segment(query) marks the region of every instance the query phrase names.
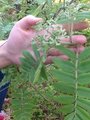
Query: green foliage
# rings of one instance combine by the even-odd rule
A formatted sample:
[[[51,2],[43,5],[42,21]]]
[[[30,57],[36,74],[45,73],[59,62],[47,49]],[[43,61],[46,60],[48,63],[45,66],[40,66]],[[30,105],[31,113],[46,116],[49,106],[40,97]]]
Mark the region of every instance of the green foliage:
[[[36,49],[34,48],[37,46],[33,45],[33,50],[35,55],[35,59],[28,51],[23,51],[23,55],[24,57],[20,59],[22,63],[20,73],[21,71],[21,74],[17,73],[17,78],[18,80],[22,79],[20,83],[20,81],[17,82],[16,78],[12,84],[11,88],[14,87],[12,94],[12,104],[11,108],[13,109],[13,116],[15,120],[20,119],[27,120],[25,119],[30,120],[31,120],[32,116],[33,118],[33,114],[35,111],[36,106],[37,108],[37,102],[39,101],[39,97],[40,95],[43,99],[44,98],[42,94],[39,92],[38,87],[40,86],[34,85],[39,82],[45,78],[47,78],[46,71],[45,73],[45,68],[40,57],[39,51]],[[43,74],[42,72],[43,70]]]
[[[84,66],[87,66],[89,61],[90,61],[90,55],[88,53],[89,48],[86,49],[86,50],[79,55],[77,52],[73,62],[73,56],[75,56],[75,53],[73,53],[72,57],[69,53],[71,60],[69,62],[65,61],[62,61],[57,58],[56,58],[53,60],[55,65],[56,70],[53,70],[53,76],[56,81],[56,84],[55,82],[54,86],[57,92],[58,89],[58,94],[60,93],[60,95],[57,95],[55,97],[56,101],[60,102],[62,104],[62,108],[61,106],[60,110],[65,116],[65,120],[76,120],[77,117],[78,119],[79,120],[88,120],[90,119],[90,115],[89,106],[87,108],[87,104],[89,104],[90,100],[90,94],[89,96],[90,88],[87,86],[90,84],[89,80],[90,76],[90,69],[87,69],[89,68]],[[67,49],[63,47],[61,46],[60,45],[59,49],[67,55]],[[69,65],[67,73],[64,66],[62,66],[65,62],[66,69]],[[61,87],[61,86],[65,86],[64,87],[63,89]],[[63,90],[64,89],[66,89],[67,90]],[[61,49],[63,48],[63,50]],[[88,57],[88,61],[87,59]]]
[[[47,78],[48,77],[43,77],[41,73],[41,68],[43,64],[41,64],[41,59],[39,59],[40,61],[38,62],[35,61],[33,57],[29,53],[25,51],[23,54],[24,54],[24,60],[27,60],[27,63],[26,61],[22,61],[22,67],[25,71],[24,78],[28,72],[29,75],[32,75],[32,73],[30,71],[34,62],[38,64],[36,68],[33,73],[33,78],[34,76],[33,80],[29,79],[29,83],[27,85],[27,81],[23,80],[22,84],[19,83],[18,89],[14,90],[17,92],[14,92],[15,99],[11,100],[13,101],[13,105],[12,106],[14,110],[14,115],[15,119],[20,118],[20,116],[24,116],[21,114],[24,113],[24,109],[25,111],[25,115],[27,118],[28,119],[34,118],[33,117],[34,112],[37,102],[38,102],[38,98],[39,96],[39,101],[42,101],[43,98],[48,103],[52,105],[53,103],[53,107],[49,108],[52,110],[54,106],[55,109],[56,107],[55,112],[58,114],[62,113],[61,114],[66,117],[63,118],[66,120],[77,120],[75,119],[81,120],[85,120],[83,119],[89,120],[90,118],[89,111],[90,113],[90,106],[89,108],[90,100],[90,88],[88,87],[90,83],[90,79],[89,81],[90,75],[90,71],[89,66],[86,66],[89,64],[89,60],[90,58],[88,53],[89,49],[88,47],[84,52],[83,51],[80,55],[77,53],[72,52],[66,48],[62,46],[58,46],[57,49],[58,49],[71,58],[70,61],[65,61],[61,60],[58,58],[56,58],[53,60],[54,64],[54,69],[53,69],[50,71],[49,71],[52,75],[54,82],[52,82],[52,89],[50,90],[49,86],[45,85],[47,86],[47,90],[44,86],[42,91],[39,87],[43,85],[43,79]],[[26,66],[27,69],[23,68],[23,65]],[[37,50],[35,50],[37,54],[38,53],[39,54]],[[31,108],[33,110],[30,112]],[[59,104],[60,105],[59,107],[57,106]],[[51,78],[49,78],[50,80],[51,82]],[[46,76],[46,75],[47,74],[43,75]],[[26,106],[28,105],[29,107]],[[19,107],[20,109],[17,108]],[[88,61],[87,59],[88,57]],[[28,62],[28,66],[27,64]],[[31,118],[30,117],[31,114]]]
[[[26,15],[31,14],[41,17],[45,20],[43,24],[41,22],[40,26],[36,26],[37,29],[41,27],[46,28],[52,27],[53,30],[52,24],[62,23],[62,24],[66,23],[71,25],[71,29],[69,35],[61,28],[53,33],[50,33],[51,37],[50,36],[48,43],[43,36],[39,36],[40,43],[41,41],[41,46],[33,44],[33,50],[34,55],[33,55],[27,51],[23,51],[23,57],[19,59],[22,63],[20,69],[16,66],[10,67],[5,69],[6,75],[5,80],[11,79],[10,93],[9,95],[12,100],[12,104],[10,107],[12,111],[13,119],[16,120],[53,120],[59,119],[66,120],[90,120],[90,87],[89,89],[90,81],[90,47],[87,47],[80,55],[71,51],[67,48],[63,47],[58,40],[58,36],[61,37],[67,37],[67,36],[71,37],[74,32],[72,31],[73,23],[79,21],[85,20],[86,19],[90,19],[90,13],[89,4],[81,3],[77,2],[72,2],[72,4],[68,1],[63,3],[59,2],[58,5],[51,0],[31,0],[33,1],[25,0],[16,0],[13,3],[12,0],[1,0],[0,6],[1,6],[0,10],[1,14],[0,20],[1,22],[0,26],[1,30],[0,37],[1,39],[5,39],[8,35],[9,31],[11,30],[12,24]],[[46,54],[48,49],[53,46],[55,47],[69,57],[69,61],[64,61],[60,59],[56,58],[53,59],[53,65],[45,65],[44,63],[46,59]],[[39,50],[42,50],[44,54],[41,58]],[[87,33],[80,32],[87,35]],[[89,38],[89,32],[88,35]]]
[[[12,99],[12,103],[14,103],[12,105],[13,111],[14,109],[13,116],[15,120],[19,119],[22,120],[27,120],[25,119],[30,120],[31,120],[33,114],[33,110],[35,106],[35,103],[38,103],[34,100],[36,99],[32,97],[32,94],[30,97],[31,92],[30,94],[29,90],[27,90],[28,88],[27,85],[25,86],[25,84],[21,89],[20,86],[18,90],[18,87],[14,92],[14,96],[18,96],[17,97]],[[26,89],[25,87],[26,87],[27,87]]]

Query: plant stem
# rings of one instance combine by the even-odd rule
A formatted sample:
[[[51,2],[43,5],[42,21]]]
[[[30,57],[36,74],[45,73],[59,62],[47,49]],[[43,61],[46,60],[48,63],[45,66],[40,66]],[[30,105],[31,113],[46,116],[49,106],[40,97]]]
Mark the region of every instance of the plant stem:
[[[70,41],[72,44],[72,40],[73,30],[73,25],[72,21],[69,25],[69,33]]]
[[[74,111],[74,115],[73,120],[74,120],[74,119],[76,115],[77,102],[78,94],[77,95],[78,83],[78,57],[79,55],[77,50],[76,56],[75,67],[75,104],[74,108],[75,106]]]
[[[63,7],[65,12],[66,3],[66,0],[63,1]]]
[[[56,17],[60,14],[61,10],[64,10],[65,12],[65,0],[63,2],[63,7],[60,6],[60,7],[53,16],[52,19],[58,18]]]

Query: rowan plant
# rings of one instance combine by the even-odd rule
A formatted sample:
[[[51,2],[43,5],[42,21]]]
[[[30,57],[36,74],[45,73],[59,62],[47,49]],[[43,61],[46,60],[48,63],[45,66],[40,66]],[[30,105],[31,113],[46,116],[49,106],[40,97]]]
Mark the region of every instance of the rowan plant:
[[[34,0],[31,1],[27,0],[19,1],[14,1],[15,5],[13,3],[13,8],[17,6],[20,8],[15,8],[15,18],[13,18],[14,22],[19,19],[28,14],[32,14],[43,18],[45,22],[39,23],[36,27],[36,29],[45,29],[50,36],[47,42],[46,38],[49,36],[45,36],[40,35],[35,39],[33,40],[32,45],[33,49],[36,59],[27,51],[23,51],[23,57],[19,59],[22,63],[20,67],[12,66],[3,70],[6,74],[4,81],[11,80],[11,85],[9,89],[9,97],[11,98],[12,104],[9,106],[12,111],[12,115],[14,120],[90,120],[90,94],[90,90],[89,86],[90,82],[89,77],[90,79],[90,54],[89,56],[90,47],[86,45],[86,49],[80,54],[77,50],[76,53],[73,52],[67,48],[66,49],[67,44],[62,45],[60,39],[61,38],[70,37],[71,41],[72,41],[72,37],[75,33],[73,30],[73,24],[79,21],[84,21],[82,20],[90,19],[90,15],[89,6],[87,3],[82,3],[79,1],[74,1],[72,0],[68,1],[58,2],[58,4],[51,0],[38,0],[40,1]],[[52,64],[46,65],[44,64],[47,56],[47,50],[53,47],[57,49],[62,52],[70,58],[68,61],[64,61],[58,58],[54,58]],[[68,34],[62,27],[62,25],[58,27],[51,32],[47,29],[54,29],[53,24],[68,24],[70,28]],[[39,55],[41,50],[43,52],[43,56]],[[9,4],[11,8],[12,0]],[[68,46],[72,46],[72,42],[71,42]],[[6,20],[10,20],[7,17]],[[4,37],[6,37],[5,35],[4,33]],[[3,12],[0,13],[3,14]],[[8,0],[7,3],[8,5]]]

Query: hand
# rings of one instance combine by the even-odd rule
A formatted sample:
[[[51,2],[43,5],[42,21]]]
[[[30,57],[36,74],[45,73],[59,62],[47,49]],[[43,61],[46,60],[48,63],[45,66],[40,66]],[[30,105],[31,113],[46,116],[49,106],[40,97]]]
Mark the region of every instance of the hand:
[[[4,47],[7,53],[6,55],[8,60],[12,63],[10,64],[20,64],[19,58],[22,56],[22,52],[23,50],[27,50],[31,52],[30,53],[34,56],[34,54],[32,48],[31,43],[34,37],[35,38],[38,34],[42,33],[43,36],[45,34],[45,30],[40,32],[41,31],[36,31],[34,28],[34,27],[37,23],[43,21],[41,20],[43,19],[39,18],[29,15],[30,16],[27,16],[22,19],[16,23],[14,27],[13,27],[11,31],[8,39],[6,45],[5,43]],[[67,56],[64,55],[59,53],[57,50],[53,49],[51,49],[48,54],[47,57],[46,63],[51,63],[51,59],[55,56],[59,56],[60,57],[61,55],[61,58],[67,59]],[[79,48],[84,49],[83,45],[86,41],[86,37],[82,35],[80,35],[76,36],[78,35],[72,37],[72,39],[73,42],[76,42],[76,44],[80,44],[81,47]],[[64,38],[66,39],[62,40],[62,42],[66,42],[69,41],[69,42],[71,41],[67,38],[68,39]],[[75,50],[74,46],[73,48],[70,49],[73,49],[75,52]]]
[[[61,40],[61,42],[62,44],[67,43],[71,43],[71,42],[74,44],[71,48],[69,45],[69,49],[72,51],[80,53],[83,51],[84,51],[84,45],[87,41],[86,37],[82,35],[73,35],[71,39],[72,39],[72,42],[69,38],[65,38]],[[63,60],[68,60],[69,58],[69,57],[65,55],[61,52],[58,50],[54,48],[52,48],[48,51],[47,55],[47,59],[45,63],[46,64],[51,64],[52,63],[52,59],[55,57],[57,57]]]
[[[33,38],[37,35],[37,32],[33,27],[39,22],[43,20],[41,18],[37,18],[31,15],[30,15],[28,16],[27,16],[22,19],[15,24],[11,31],[8,39],[6,44],[4,46],[5,50],[6,48],[7,53],[7,55],[6,53],[8,59],[10,60],[12,64],[20,64],[19,58],[22,56],[22,52],[23,50],[27,50],[30,51],[31,54],[34,55],[32,49],[31,43]]]

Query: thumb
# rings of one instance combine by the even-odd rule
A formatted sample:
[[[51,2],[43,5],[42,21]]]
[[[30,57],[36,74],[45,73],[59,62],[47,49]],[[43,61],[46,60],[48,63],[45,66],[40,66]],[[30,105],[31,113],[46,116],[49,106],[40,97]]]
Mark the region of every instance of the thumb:
[[[40,18],[30,15],[27,16],[23,18],[17,22],[17,25],[21,27],[20,28],[27,30],[28,29],[37,24],[37,23],[42,21],[42,18]]]

